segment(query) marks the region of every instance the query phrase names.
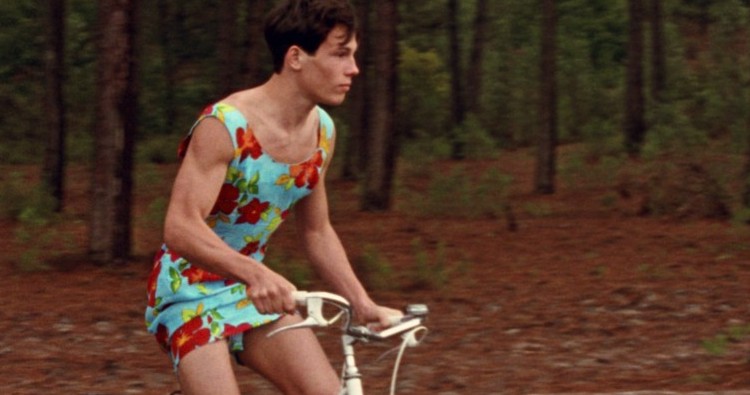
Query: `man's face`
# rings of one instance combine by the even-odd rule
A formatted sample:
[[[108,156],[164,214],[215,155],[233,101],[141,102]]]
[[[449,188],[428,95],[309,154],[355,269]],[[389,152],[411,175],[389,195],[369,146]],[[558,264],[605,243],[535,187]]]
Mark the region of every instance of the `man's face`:
[[[337,105],[342,103],[351,86],[353,77],[359,73],[354,56],[357,46],[356,38],[352,35],[347,42],[347,29],[342,26],[336,26],[328,35],[314,55],[306,55],[302,72],[302,80],[305,87],[315,102],[328,105]]]

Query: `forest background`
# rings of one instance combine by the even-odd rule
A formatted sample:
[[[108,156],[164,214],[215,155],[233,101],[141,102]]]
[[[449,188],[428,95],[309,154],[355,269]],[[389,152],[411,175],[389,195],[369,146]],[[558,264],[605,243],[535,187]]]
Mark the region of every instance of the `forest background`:
[[[633,157],[653,162],[666,157],[680,168],[649,184],[649,212],[684,208],[685,194],[705,194],[712,215],[734,216],[745,222],[750,204],[750,66],[747,0],[666,0],[450,1],[424,2],[357,2],[362,28],[359,60],[363,72],[345,107],[333,109],[341,138],[337,173],[347,179],[360,179],[362,210],[382,210],[392,207],[397,158],[424,164],[437,159],[465,160],[496,157],[504,150],[535,146],[537,154],[534,189],[537,193],[554,193],[560,166],[555,159],[558,145],[579,143],[584,146],[580,164],[604,161],[614,174]],[[230,92],[260,83],[269,75],[269,60],[262,39],[262,18],[272,1],[108,1],[57,0],[48,2],[6,1],[2,6],[0,107],[2,111],[0,158],[2,164],[43,164],[38,192],[23,191],[12,171],[3,173],[3,218],[19,218],[27,205],[64,210],[64,167],[70,163],[92,166],[92,201],[90,253],[99,261],[130,254],[134,163],[175,162],[173,145],[186,133],[200,108]],[[745,155],[734,180],[702,159],[708,152]],[[685,161],[697,167],[706,187],[683,185]],[[17,197],[27,194],[52,195],[53,203]],[[682,190],[664,187],[669,182],[682,184]]]

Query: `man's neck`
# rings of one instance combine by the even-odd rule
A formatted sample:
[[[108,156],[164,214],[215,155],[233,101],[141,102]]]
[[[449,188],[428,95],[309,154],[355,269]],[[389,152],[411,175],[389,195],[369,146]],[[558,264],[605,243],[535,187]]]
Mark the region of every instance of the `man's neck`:
[[[281,123],[281,126],[289,130],[294,130],[303,126],[307,120],[310,113],[317,104],[306,97],[297,89],[295,84],[291,81],[278,74],[273,74],[271,78],[265,83],[259,87],[259,93],[264,97],[263,104],[268,114],[272,116],[275,121]]]

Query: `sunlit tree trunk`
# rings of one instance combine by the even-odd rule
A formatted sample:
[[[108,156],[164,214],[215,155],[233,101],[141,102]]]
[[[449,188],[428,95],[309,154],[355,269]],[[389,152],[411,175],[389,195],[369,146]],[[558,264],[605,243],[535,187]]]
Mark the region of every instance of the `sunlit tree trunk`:
[[[458,0],[448,0],[448,13],[447,17],[448,25],[449,57],[449,64],[451,79],[451,122],[450,126],[452,135],[452,150],[451,155],[453,159],[460,159],[464,157],[464,145],[460,137],[455,135],[459,126],[464,122],[465,116],[465,110],[464,93],[462,89],[462,76],[460,42],[458,20]]]
[[[643,26],[644,13],[643,0],[628,0],[629,10],[629,29],[627,49],[626,90],[624,129],[626,150],[632,156],[639,156],[646,132],[643,85],[643,53],[644,49]]]
[[[468,112],[475,114],[480,114],[481,110],[480,106],[481,86],[483,75],[483,55],[485,51],[485,45],[489,18],[488,13],[488,0],[477,0],[474,22],[474,32],[469,64],[467,68],[467,82],[466,103]]]
[[[542,18],[542,28],[540,70],[540,80],[539,117],[540,121],[535,181],[535,192],[543,194],[549,194],[554,193],[555,189],[557,132],[557,107],[556,70],[556,39],[557,21],[555,0],[541,0]]]
[[[98,25],[99,30],[97,71],[95,139],[95,154],[92,183],[89,251],[93,260],[100,263],[110,263],[129,258],[131,243],[131,217],[133,148],[137,122],[136,99],[137,95],[136,82],[135,24],[137,0],[101,0],[99,4]]]
[[[63,86],[65,78],[64,55],[65,19],[65,0],[49,0],[47,7],[47,44],[45,52],[45,88],[44,102],[47,137],[47,144],[44,159],[43,178],[46,190],[53,195],[55,203],[54,211],[61,211],[64,198],[65,141],[66,135],[64,91]]]
[[[355,3],[359,27],[358,42],[358,49],[355,55],[360,73],[355,79],[348,99],[348,105],[350,109],[350,124],[344,152],[342,171],[342,178],[350,180],[358,179],[367,166],[367,140],[368,126],[370,122],[369,112],[371,104],[371,92],[369,88],[370,48],[371,42],[370,21],[370,1],[361,0]]]
[[[267,63],[266,60],[270,61],[264,39],[263,26],[264,17],[268,7],[268,0],[254,0],[246,2],[246,11],[244,40],[244,48],[245,54],[244,58],[242,76],[243,80],[241,85],[244,87],[250,87],[258,85],[270,76],[264,74],[262,65]]]
[[[650,0],[650,10],[649,14],[651,29],[651,94],[653,99],[658,102],[663,99],[663,93],[666,87],[666,78],[665,38],[662,0]]]
[[[390,207],[397,146],[396,146],[394,114],[396,113],[396,91],[397,85],[396,76],[398,56],[397,37],[398,16],[396,0],[380,0],[373,5],[377,21],[374,31],[375,35],[375,42],[373,46],[374,70],[373,81],[372,114],[368,136],[368,159],[361,208],[368,211],[385,210]]]

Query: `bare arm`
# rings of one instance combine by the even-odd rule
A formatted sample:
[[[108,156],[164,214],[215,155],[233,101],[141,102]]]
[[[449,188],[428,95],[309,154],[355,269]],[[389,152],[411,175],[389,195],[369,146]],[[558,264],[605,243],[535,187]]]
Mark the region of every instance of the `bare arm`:
[[[230,137],[225,128],[217,119],[205,118],[195,129],[186,154],[176,177],[166,216],[164,234],[165,243],[173,250],[195,265],[219,275],[239,281],[248,285],[248,295],[260,313],[277,313],[294,310],[294,303],[291,293],[295,287],[285,279],[258,262],[232,249],[212,231],[205,221],[210,212],[222,186],[229,163],[233,157],[233,148]]]
[[[385,326],[389,325],[388,317],[401,314],[397,311],[379,306],[374,303],[356,276],[346,255],[345,250],[338,236],[330,222],[324,175],[323,171],[320,181],[312,193],[298,204],[296,213],[298,225],[307,254],[317,273],[340,294],[352,302],[356,314],[360,320],[371,322],[379,322]]]

